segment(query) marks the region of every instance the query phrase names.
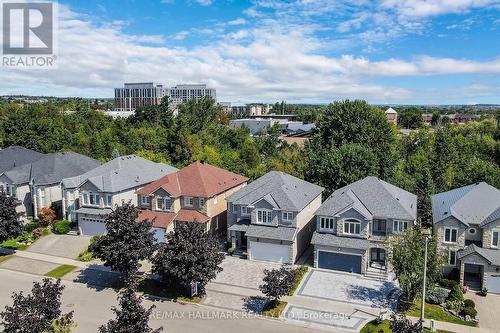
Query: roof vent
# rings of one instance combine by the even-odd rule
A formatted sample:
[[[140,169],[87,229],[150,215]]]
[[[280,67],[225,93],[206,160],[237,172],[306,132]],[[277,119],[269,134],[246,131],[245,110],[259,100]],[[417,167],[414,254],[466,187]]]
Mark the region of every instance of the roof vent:
[[[448,213],[449,212],[444,212],[444,215],[447,215]]]

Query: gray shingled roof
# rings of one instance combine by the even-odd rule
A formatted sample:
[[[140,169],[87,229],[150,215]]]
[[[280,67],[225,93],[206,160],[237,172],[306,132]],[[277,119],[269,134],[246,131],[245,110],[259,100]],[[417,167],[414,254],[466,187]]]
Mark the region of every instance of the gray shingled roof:
[[[499,250],[491,249],[487,249],[479,247],[474,244],[470,245],[464,249],[459,251],[457,255],[458,259],[461,259],[471,254],[477,254],[481,256],[494,265],[500,265],[500,252]]]
[[[251,224],[248,228],[245,234],[246,237],[255,237],[268,239],[288,241],[293,241],[295,238],[297,232],[296,228],[277,226],[279,227],[269,226],[263,226]]]
[[[0,150],[0,174],[7,171],[19,166],[36,161],[37,160],[44,156],[44,154],[19,146],[11,146]]]
[[[98,188],[102,192],[114,193],[139,186],[144,185],[173,172],[177,171],[177,169],[169,165],[161,163],[156,163],[135,155],[129,155],[116,158],[81,175],[74,177],[63,179],[63,185],[67,188],[75,188],[80,186],[84,183],[88,181]]]
[[[279,209],[290,211],[300,211],[319,195],[325,189],[321,187],[285,173],[276,171],[271,171],[262,176],[228,197],[227,200],[235,204],[250,205],[267,196],[266,200],[270,198],[275,202]]]
[[[35,161],[12,169],[3,174],[14,184],[22,184],[29,183],[32,179],[36,185],[44,185],[53,184],[61,182],[63,178],[72,177],[84,173],[100,165],[100,162],[87,156],[72,152],[65,152],[61,153],[50,153]]]
[[[334,216],[342,211],[352,207],[369,218],[389,218],[411,220],[416,220],[417,214],[417,196],[393,185],[372,176],[370,176],[339,189],[334,192],[321,206],[316,212],[316,215]]]
[[[432,196],[433,223],[438,223],[451,215],[466,225],[477,224],[483,226],[500,218],[500,190],[484,182],[474,184],[455,189]]]
[[[93,215],[104,216],[111,213],[112,211],[112,209],[108,208],[94,208],[86,207],[82,207],[75,211],[76,213]]]
[[[337,236],[333,234],[325,233],[314,232],[312,237],[311,244],[318,245],[337,247],[341,247],[355,249],[367,250],[370,246],[370,242],[366,239],[351,237],[343,237]]]

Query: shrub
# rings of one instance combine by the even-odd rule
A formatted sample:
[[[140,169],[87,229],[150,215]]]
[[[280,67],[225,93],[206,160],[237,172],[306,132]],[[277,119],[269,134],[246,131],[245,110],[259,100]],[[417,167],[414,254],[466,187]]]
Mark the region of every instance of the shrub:
[[[462,308],[462,302],[460,301],[447,301],[445,304],[445,308],[449,310],[453,310],[458,311]]]
[[[90,240],[90,244],[95,244],[101,237],[101,235],[97,235],[93,236]]]
[[[29,233],[33,232],[36,229],[40,227],[39,223],[37,222],[29,222],[24,226],[23,230]]]
[[[71,227],[70,228],[71,222],[66,220],[62,220],[55,223],[53,229],[54,233],[59,234],[66,234],[70,231]]]
[[[464,295],[461,289],[458,285],[455,285],[451,290],[449,294],[447,299],[450,301],[458,301],[462,302],[464,299]]]
[[[475,302],[473,300],[469,299],[465,299],[464,302],[464,307],[476,308],[475,307]]]
[[[482,288],[480,292],[478,293],[479,295],[484,297],[487,296],[488,292],[488,289],[486,288]]]
[[[230,247],[228,250],[228,254],[232,256],[234,254],[235,250],[235,248],[234,247]]]
[[[32,233],[33,237],[35,240],[39,238],[43,235],[44,229],[40,227],[37,227],[39,228],[34,229]]]
[[[432,304],[444,304],[447,299],[450,292],[448,289],[443,288],[439,287],[435,287],[434,289],[428,291],[426,295],[426,302]]]
[[[444,278],[439,281],[439,285],[443,287],[448,289],[452,289],[453,287],[458,285],[458,283],[454,280],[452,280]]]
[[[44,225],[42,226],[47,226],[51,225],[54,221],[56,217],[56,215],[53,209],[49,208],[41,208],[38,213],[38,217],[40,224]]]
[[[471,307],[464,307],[460,312],[461,315],[465,317],[465,316],[469,316],[473,318],[475,318],[477,315],[477,310]]]

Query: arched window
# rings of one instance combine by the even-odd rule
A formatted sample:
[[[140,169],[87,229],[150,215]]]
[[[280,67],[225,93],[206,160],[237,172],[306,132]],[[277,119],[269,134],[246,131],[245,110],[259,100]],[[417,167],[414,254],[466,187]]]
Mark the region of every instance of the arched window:
[[[360,233],[361,225],[360,221],[353,219],[348,219],[344,220],[344,234],[359,235]]]

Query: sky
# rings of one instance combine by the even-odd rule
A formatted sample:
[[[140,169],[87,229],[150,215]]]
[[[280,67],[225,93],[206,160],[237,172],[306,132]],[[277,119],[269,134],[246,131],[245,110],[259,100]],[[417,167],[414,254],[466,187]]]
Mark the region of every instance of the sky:
[[[57,53],[57,67],[48,69],[25,69],[0,67],[0,95],[13,94],[95,97],[113,97],[113,88],[122,86],[124,82],[156,82],[171,86],[184,83],[204,83],[217,89],[217,100],[238,103],[253,102],[326,103],[341,99],[364,99],[377,104],[457,104],[500,103],[500,0],[250,0],[118,0],[112,1],[82,0],[62,0],[58,2]]]

